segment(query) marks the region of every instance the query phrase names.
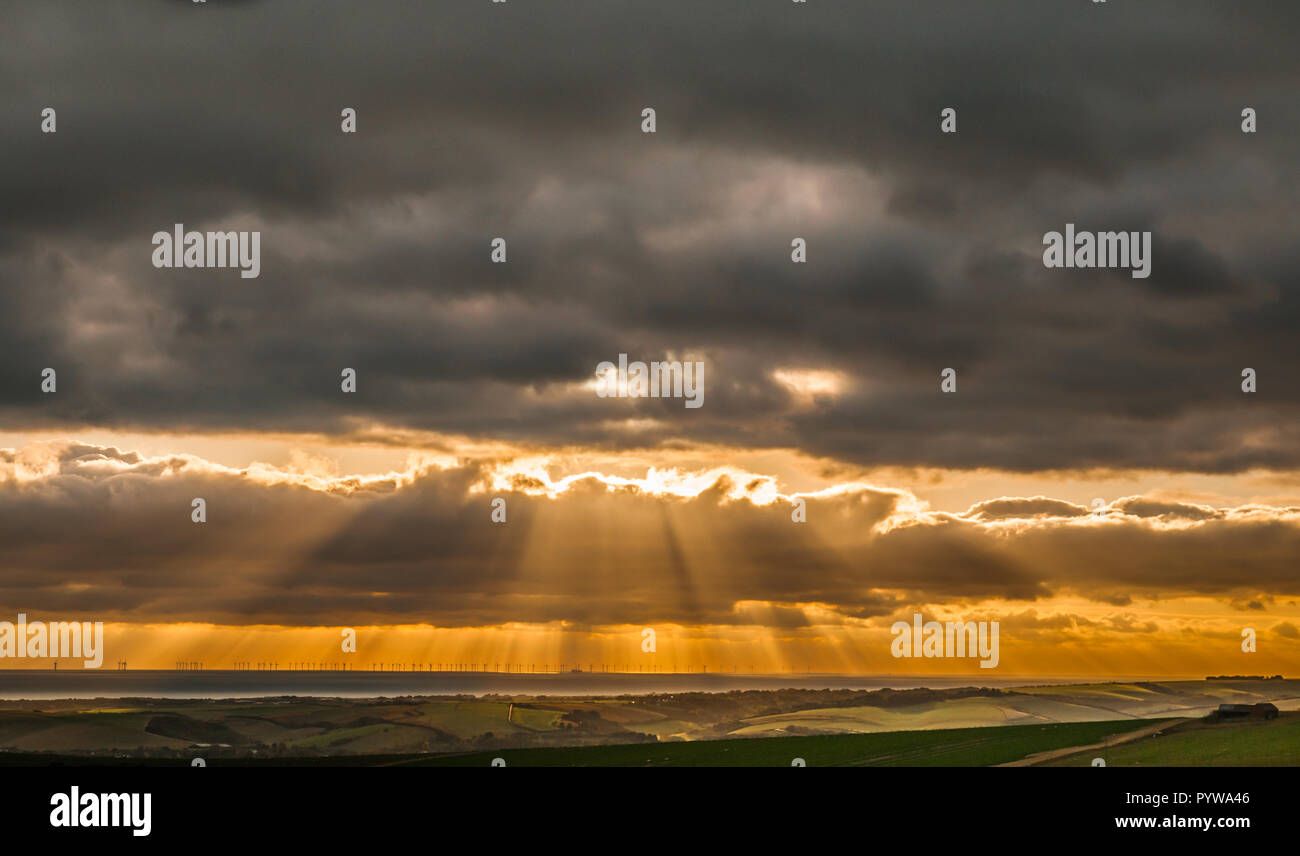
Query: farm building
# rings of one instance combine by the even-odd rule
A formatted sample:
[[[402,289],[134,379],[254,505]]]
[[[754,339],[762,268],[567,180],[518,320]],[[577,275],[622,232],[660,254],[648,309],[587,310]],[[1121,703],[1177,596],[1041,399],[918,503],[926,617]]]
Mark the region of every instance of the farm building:
[[[1272,719],[1278,717],[1279,711],[1276,705],[1266,702],[1253,704],[1220,704],[1217,711],[1217,718],[1260,717],[1267,719]]]

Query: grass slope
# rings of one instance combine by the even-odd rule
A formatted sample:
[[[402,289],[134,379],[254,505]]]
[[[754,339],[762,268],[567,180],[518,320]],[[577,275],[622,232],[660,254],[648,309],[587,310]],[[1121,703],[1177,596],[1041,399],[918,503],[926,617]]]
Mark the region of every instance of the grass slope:
[[[1196,722],[1176,727],[1162,734],[1102,750],[1081,753],[1051,762],[1046,766],[1089,766],[1093,757],[1103,757],[1108,766],[1144,766],[1167,767],[1190,766],[1300,766],[1300,714],[1290,713],[1271,721],[1255,720],[1228,721],[1216,723]]]

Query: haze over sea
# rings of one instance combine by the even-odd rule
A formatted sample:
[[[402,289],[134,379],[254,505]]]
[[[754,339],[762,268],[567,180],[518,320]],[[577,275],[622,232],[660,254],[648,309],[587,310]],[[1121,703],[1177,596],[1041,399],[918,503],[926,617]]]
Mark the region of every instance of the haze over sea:
[[[1178,680],[1174,677],[1002,676],[863,676],[807,674],[713,674],[571,673],[528,674],[485,672],[349,671],[274,671],[75,670],[32,669],[26,670],[0,670],[0,699],[120,698],[129,697],[176,698],[239,698],[285,696],[321,696],[350,698],[470,694],[596,696],[748,690],[805,689],[841,689],[860,690],[932,688],[937,689],[967,686],[1006,688],[1015,686],[1146,680]]]

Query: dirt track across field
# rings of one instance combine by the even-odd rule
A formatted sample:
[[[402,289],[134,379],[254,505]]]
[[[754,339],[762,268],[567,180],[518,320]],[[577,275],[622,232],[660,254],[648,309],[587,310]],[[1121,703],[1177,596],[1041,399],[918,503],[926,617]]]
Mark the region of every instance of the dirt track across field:
[[[1111,737],[1105,742],[1045,751],[1032,754],[1022,759],[995,766],[1015,767],[1031,766],[1089,750],[1104,749],[1161,733],[1175,726],[1191,721],[1187,719],[1162,720],[1151,726]]]

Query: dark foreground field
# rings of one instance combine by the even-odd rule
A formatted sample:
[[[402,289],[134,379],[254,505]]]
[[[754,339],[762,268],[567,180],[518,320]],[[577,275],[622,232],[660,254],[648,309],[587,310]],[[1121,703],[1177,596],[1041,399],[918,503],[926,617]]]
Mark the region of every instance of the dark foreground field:
[[[830,736],[730,740],[651,746],[612,746],[569,749],[542,749],[423,758],[406,763],[422,766],[488,766],[494,758],[502,758],[508,766],[789,766],[799,757],[809,766],[933,766],[956,767],[1010,765],[1090,766],[1099,757],[1109,766],[1300,766],[1300,714],[1284,714],[1278,719],[1215,723],[1192,720],[1123,721]]]
[[[212,766],[342,765],[355,766],[491,766],[494,759],[503,758],[509,766],[791,766],[798,757],[811,766],[988,766],[1019,760],[1031,754],[1116,739],[1129,732],[1153,726],[1150,720],[1121,721],[822,736],[754,738],[690,742],[503,750],[454,754],[265,758],[240,757],[208,760]],[[0,764],[43,765],[123,765],[176,766],[190,763],[179,759],[92,758],[2,753]]]
[[[508,753],[479,753],[425,758],[406,762],[418,766],[489,766],[494,758],[501,758],[510,766],[791,766],[798,757],[810,766],[995,766],[1050,750],[1097,743],[1152,726],[1152,721],[1124,721],[897,732],[851,735],[758,738],[669,744],[521,750]]]

